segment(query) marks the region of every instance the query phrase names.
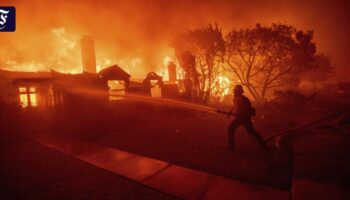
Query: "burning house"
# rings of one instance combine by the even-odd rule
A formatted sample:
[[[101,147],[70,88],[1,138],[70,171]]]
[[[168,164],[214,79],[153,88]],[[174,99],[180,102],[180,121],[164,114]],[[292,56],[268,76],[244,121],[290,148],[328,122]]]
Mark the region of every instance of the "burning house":
[[[130,86],[130,75],[117,65],[113,65],[113,66],[106,68],[102,70],[98,73],[98,77],[101,78],[104,83],[107,84],[109,91],[109,100],[118,100],[122,98],[121,95],[125,95],[129,90]]]
[[[83,72],[79,74],[66,74],[51,70],[50,72],[21,72],[0,70],[0,90],[2,91],[0,97],[9,101],[16,101],[24,108],[33,108],[44,109],[52,107],[75,106],[98,101],[107,101],[121,100],[126,93],[131,93],[156,97],[167,97],[174,98],[178,97],[178,89],[176,73],[176,65],[172,62],[168,62],[168,70],[169,80],[164,81],[162,76],[154,72],[148,73],[143,81],[138,82],[134,81],[130,81],[130,75],[117,65],[113,65],[102,70],[96,74],[96,61],[94,40],[88,36],[83,36],[80,41]],[[99,91],[99,95],[88,95],[93,91]]]
[[[42,72],[38,73],[32,72],[15,72],[0,70],[0,87],[1,91],[0,97],[8,101],[18,101],[22,107],[35,107],[42,106],[44,107],[52,105],[54,103],[52,87],[52,73],[48,72]]]
[[[145,95],[155,97],[178,98],[179,96],[179,92],[177,76],[176,71],[176,66],[173,62],[169,62],[167,70],[168,70],[169,80],[164,80],[162,75],[159,74],[155,72],[149,72],[146,76],[142,81],[142,82],[131,81],[129,86],[130,92],[137,94]]]
[[[91,73],[71,74],[65,74],[54,71],[48,72],[16,72],[0,70],[0,80],[1,98],[11,101],[17,101],[24,108],[31,108],[35,107],[40,108],[56,107],[80,103],[94,100],[105,101],[111,100],[111,96],[116,92],[119,94],[124,94],[128,89],[130,75],[123,70],[119,66],[115,65],[103,70],[96,74]],[[105,96],[101,95],[96,99],[84,95],[81,91],[85,91],[87,90],[93,91],[97,90],[106,92]]]
[[[129,83],[130,75],[117,65],[110,66],[96,73],[96,63],[94,42],[92,38],[85,35],[81,40],[81,50],[83,69],[83,73],[77,74],[67,74],[61,73],[51,70],[51,72],[20,72],[0,70],[0,88],[2,92],[0,97],[9,101],[17,101],[24,108],[39,108],[58,107],[66,105],[80,105],[84,102],[99,101],[106,101],[115,99],[114,95],[121,95],[125,94],[129,87]],[[81,91],[89,91],[104,91],[106,95],[99,95],[97,99]]]

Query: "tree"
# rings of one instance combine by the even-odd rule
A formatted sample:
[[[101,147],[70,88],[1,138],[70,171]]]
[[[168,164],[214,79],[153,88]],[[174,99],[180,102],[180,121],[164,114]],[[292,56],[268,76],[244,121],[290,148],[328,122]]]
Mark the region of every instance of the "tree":
[[[318,82],[322,82],[327,80],[328,79],[333,75],[334,75],[335,69],[332,65],[330,57],[324,54],[319,54],[315,55],[314,63],[315,67],[307,70],[303,73],[302,74],[301,78],[307,80],[308,80],[314,83],[314,89],[316,89],[316,86]]]
[[[173,42],[173,47],[175,48],[175,52],[180,62],[181,67],[184,69],[186,79],[191,81],[190,85],[192,100],[201,102],[202,103],[206,103],[211,93],[211,87],[219,72],[221,62],[223,62],[223,57],[225,50],[225,43],[223,39],[223,35],[221,30],[216,24],[215,26],[209,25],[209,26],[187,32],[176,37]]]
[[[188,51],[184,51],[181,55],[180,57],[180,61],[181,65],[185,72],[185,93],[187,97],[191,97],[190,98],[193,102],[197,96],[198,97],[200,93],[199,94],[200,89],[199,87],[200,83],[199,78],[199,74],[196,68],[196,62],[195,57],[192,53]]]
[[[270,26],[264,26],[257,24],[254,28],[250,29],[233,30],[225,37],[226,41],[226,54],[225,59],[227,66],[227,70],[232,72],[242,85],[246,87],[256,101],[260,103],[264,102],[268,91],[272,88],[281,86],[283,77],[288,74],[298,74],[312,65],[316,49],[315,45],[312,41],[314,32],[310,31],[305,32],[296,30],[293,26],[278,23]]]

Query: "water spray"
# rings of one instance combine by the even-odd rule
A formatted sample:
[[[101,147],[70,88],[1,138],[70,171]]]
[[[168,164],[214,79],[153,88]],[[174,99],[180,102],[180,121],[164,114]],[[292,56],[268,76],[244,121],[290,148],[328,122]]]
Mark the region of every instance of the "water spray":
[[[230,112],[224,112],[212,107],[186,102],[178,100],[170,99],[166,98],[152,97],[140,95],[132,94],[119,95],[117,94],[109,94],[108,92],[100,90],[95,90],[80,88],[74,88],[76,89],[71,89],[70,92],[79,94],[83,95],[100,96],[109,96],[118,97],[126,99],[135,100],[145,102],[154,103],[158,103],[162,104],[175,106],[204,112],[213,113],[227,114]]]

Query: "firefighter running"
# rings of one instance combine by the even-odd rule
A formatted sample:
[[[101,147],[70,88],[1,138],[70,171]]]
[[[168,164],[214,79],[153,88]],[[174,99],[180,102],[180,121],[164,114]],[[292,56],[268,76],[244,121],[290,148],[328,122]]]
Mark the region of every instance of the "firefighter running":
[[[228,128],[228,141],[229,149],[233,151],[235,150],[235,145],[234,141],[235,131],[240,125],[243,125],[251,139],[257,143],[262,149],[266,150],[267,146],[264,140],[260,135],[255,129],[253,126],[251,119],[252,116],[255,116],[255,110],[251,105],[251,103],[249,99],[245,96],[242,94],[244,93],[243,88],[241,85],[236,85],[233,91],[234,95],[233,102],[233,108],[231,112],[234,117]]]

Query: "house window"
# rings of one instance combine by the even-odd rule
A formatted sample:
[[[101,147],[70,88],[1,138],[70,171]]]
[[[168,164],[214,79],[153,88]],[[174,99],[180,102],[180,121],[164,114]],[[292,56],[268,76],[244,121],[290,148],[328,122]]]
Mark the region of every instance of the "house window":
[[[19,87],[19,98],[21,105],[23,108],[30,107],[36,107],[37,105],[37,99],[36,88],[34,87]]]
[[[108,81],[109,93],[109,99],[110,101],[119,100],[123,99],[123,97],[125,94],[125,83],[124,81],[116,80],[110,80]]]

